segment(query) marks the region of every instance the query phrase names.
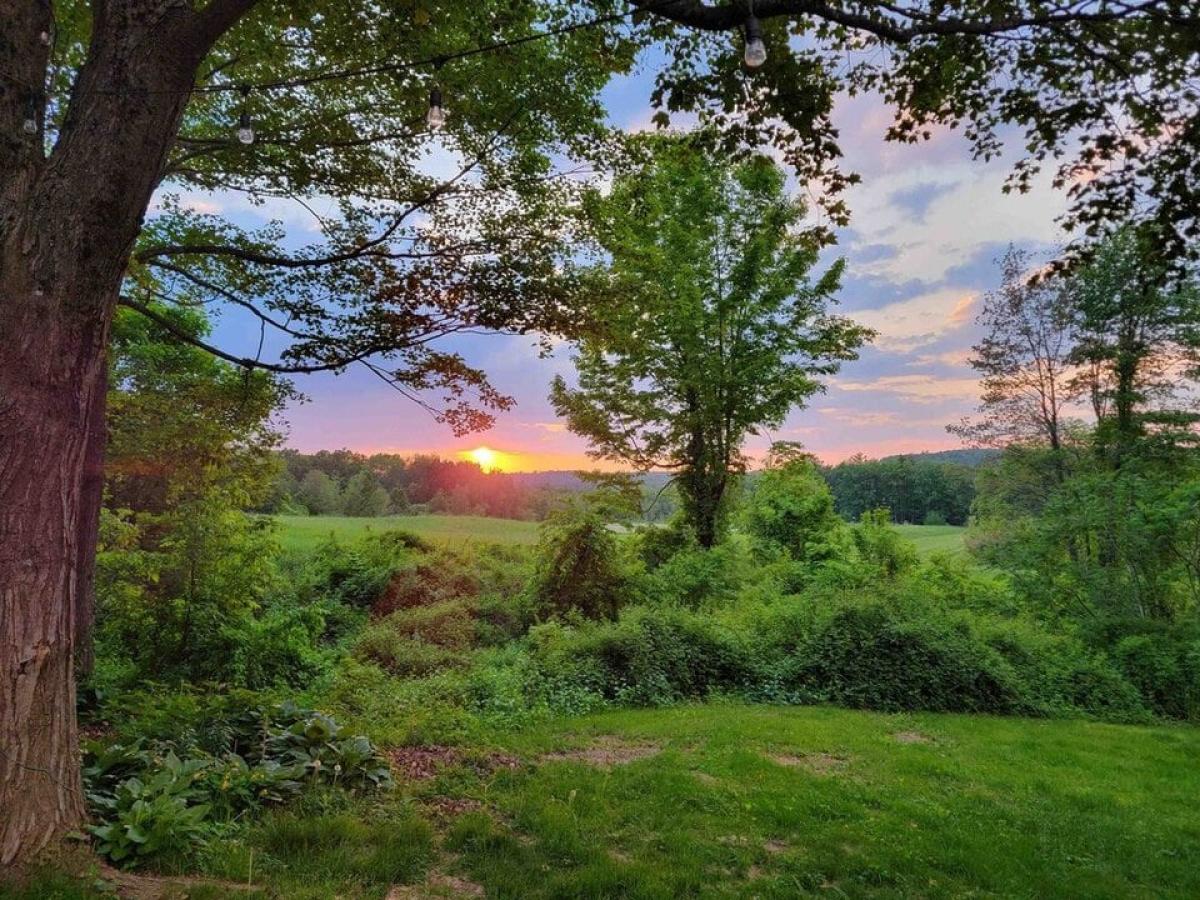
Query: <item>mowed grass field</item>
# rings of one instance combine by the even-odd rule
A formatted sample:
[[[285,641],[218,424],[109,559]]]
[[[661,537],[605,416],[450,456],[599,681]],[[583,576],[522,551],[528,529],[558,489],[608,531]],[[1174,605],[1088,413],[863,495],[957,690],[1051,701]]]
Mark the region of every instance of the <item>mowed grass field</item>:
[[[445,545],[457,545],[472,541],[506,544],[534,544],[538,538],[538,522],[472,516],[424,515],[420,516],[356,517],[332,516],[278,516],[280,543],[286,551],[306,552],[332,536],[344,541],[397,529],[408,531],[433,542]],[[922,556],[937,551],[962,552],[965,528],[953,526],[898,525],[896,529],[915,545]]]
[[[331,536],[343,541],[394,530],[405,530],[437,544],[458,545],[472,541],[505,544],[531,544],[537,541],[539,525],[535,522],[472,516],[423,515],[419,516],[355,517],[333,516],[274,516],[280,525],[279,536],[281,545],[286,551],[301,552],[311,550]]]
[[[611,712],[522,732],[506,749],[537,766],[477,784],[461,793],[483,805],[483,811],[459,820],[449,831],[450,848],[462,854],[461,869],[496,897],[1080,897],[1200,897],[1200,728],[1145,727],[955,715],[890,715],[832,709],[708,705],[670,709]]]
[[[481,739],[473,747],[396,749],[398,788],[386,796],[289,808],[268,815],[242,840],[212,845],[205,874],[225,882],[185,886],[194,899],[230,896],[297,899],[338,897],[404,900],[433,897],[544,898],[871,898],[1194,898],[1200,896],[1200,729],[938,714],[893,715],[819,707],[793,708],[714,703],[653,710],[626,710],[550,721]],[[52,896],[94,897],[87,891]]]
[[[894,526],[903,536],[915,544],[919,553],[923,556],[940,551],[955,553],[965,551],[964,539],[966,528],[961,526],[908,525],[908,524]]]

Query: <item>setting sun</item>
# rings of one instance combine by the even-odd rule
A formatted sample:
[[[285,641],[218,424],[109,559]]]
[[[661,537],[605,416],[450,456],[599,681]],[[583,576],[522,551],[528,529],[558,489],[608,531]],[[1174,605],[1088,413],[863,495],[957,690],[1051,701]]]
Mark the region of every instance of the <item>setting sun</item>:
[[[486,446],[481,446],[465,452],[465,456],[475,463],[485,472],[497,471],[501,468],[499,456],[501,455]]]

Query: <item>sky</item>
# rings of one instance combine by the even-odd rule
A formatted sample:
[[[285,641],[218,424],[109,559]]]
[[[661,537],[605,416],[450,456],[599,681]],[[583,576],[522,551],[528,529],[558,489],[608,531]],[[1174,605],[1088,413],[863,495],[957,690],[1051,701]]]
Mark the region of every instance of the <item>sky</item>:
[[[848,263],[837,310],[876,330],[879,336],[802,408],[793,412],[781,428],[751,438],[747,450],[758,458],[773,440],[798,441],[827,463],[859,453],[872,457],[960,447],[945,427],[974,410],[980,389],[967,359],[980,334],[975,322],[983,295],[999,285],[998,258],[1010,244],[1049,255],[1062,238],[1055,222],[1065,199],[1044,180],[1023,196],[1000,192],[1012,160],[974,162],[961,133],[943,129],[922,145],[888,144],[882,139],[892,113],[876,96],[843,97],[834,110],[847,170],[860,173],[863,181],[846,194],[853,219],[826,256],[826,263],[841,255]],[[499,414],[494,428],[462,439],[364,370],[304,377],[295,383],[308,399],[285,410],[289,445],[304,452],[345,447],[362,452],[433,453],[460,457],[483,445],[497,452],[497,467],[510,471],[591,468],[586,442],[568,431],[551,409],[546,395],[554,374],[571,379],[570,347],[560,346],[551,357],[541,360],[531,338],[496,335],[458,337],[445,344],[488,373],[497,389],[516,398],[516,408]],[[643,71],[610,84],[604,97],[611,123],[630,130],[645,129],[652,113],[648,99],[653,72]],[[219,209],[244,225],[266,220],[264,210]],[[297,211],[288,228],[312,228],[307,214]],[[224,200],[195,200],[221,207]]]

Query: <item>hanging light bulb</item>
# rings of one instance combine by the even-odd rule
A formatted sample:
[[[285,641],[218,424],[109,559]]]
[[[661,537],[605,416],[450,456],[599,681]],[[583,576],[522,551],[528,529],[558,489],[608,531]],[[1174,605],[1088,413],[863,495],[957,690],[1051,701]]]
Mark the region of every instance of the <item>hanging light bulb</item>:
[[[239,142],[244,145],[250,145],[254,143],[255,139],[255,133],[250,114],[246,106],[250,91],[249,85],[242,85],[239,90],[243,98],[243,108],[239,118],[239,122],[236,132],[236,137]]]
[[[254,143],[255,134],[249,112],[241,112],[239,119],[239,125],[236,132],[237,140],[244,145],[250,145]]]
[[[749,68],[758,68],[767,60],[767,52],[762,35],[761,22],[751,13],[744,23],[744,35],[745,39],[744,62]]]
[[[442,104],[442,94],[439,86],[435,84],[431,90],[429,100],[429,107],[426,116],[426,123],[429,129],[433,131],[439,131],[445,126],[446,114]]]
[[[38,134],[38,112],[37,103],[34,97],[31,96],[27,99],[25,115],[22,124],[22,131],[26,134],[32,136]]]

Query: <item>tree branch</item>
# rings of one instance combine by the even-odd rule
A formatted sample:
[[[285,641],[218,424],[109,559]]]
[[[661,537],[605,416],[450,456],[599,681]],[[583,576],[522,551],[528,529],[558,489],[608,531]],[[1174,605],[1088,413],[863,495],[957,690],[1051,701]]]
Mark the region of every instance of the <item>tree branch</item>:
[[[118,301],[120,305],[137,312],[161,327],[182,342],[203,350],[218,358],[247,369],[255,369],[280,374],[308,374],[342,369],[354,363],[363,361],[376,353],[383,352],[383,348],[374,347],[346,358],[327,363],[301,364],[267,363],[254,358],[238,357],[200,339],[148,306],[129,297],[123,296]]]
[[[1141,3],[1126,3],[1090,11],[1077,8],[1034,14],[975,19],[951,17],[939,18],[928,16],[920,9],[904,9],[898,4],[862,3],[850,8],[821,0],[757,0],[753,5],[754,15],[761,20],[784,17],[811,16],[866,32],[895,43],[906,43],[921,36],[978,35],[996,35],[1029,27],[1048,27],[1075,22],[1112,22],[1144,14],[1155,14],[1164,4],[1164,0],[1147,0]],[[635,6],[690,27],[708,31],[726,31],[742,27],[750,13],[750,3],[736,3],[713,6],[700,0],[631,0]],[[895,15],[891,18],[879,15],[877,10],[889,10]]]

